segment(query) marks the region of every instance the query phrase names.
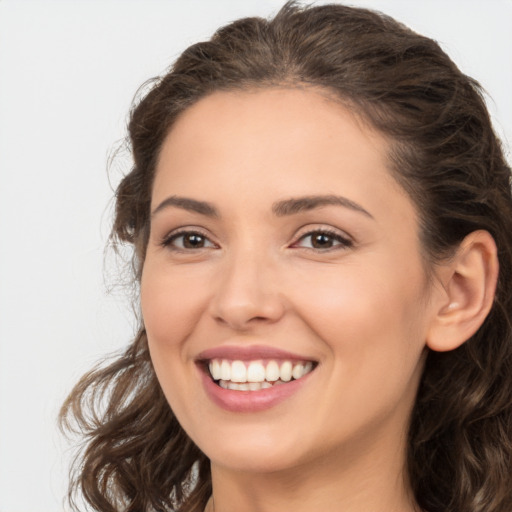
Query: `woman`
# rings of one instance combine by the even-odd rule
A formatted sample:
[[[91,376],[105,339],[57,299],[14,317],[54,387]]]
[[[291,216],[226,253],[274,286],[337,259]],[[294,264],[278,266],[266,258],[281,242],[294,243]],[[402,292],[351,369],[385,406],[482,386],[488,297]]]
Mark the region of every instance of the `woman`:
[[[140,286],[142,320],[138,336],[120,359],[83,377],[61,411],[65,426],[79,428],[88,438],[72,485],[95,510],[263,511],[292,510],[506,512],[512,507],[512,402],[511,339],[512,203],[509,172],[476,82],[463,75],[435,43],[380,14],[337,5],[304,8],[289,3],[271,20],[245,18],[220,29],[210,41],[190,46],[133,110],[129,130],[135,165],[118,187],[113,240],[134,245],[134,271]]]

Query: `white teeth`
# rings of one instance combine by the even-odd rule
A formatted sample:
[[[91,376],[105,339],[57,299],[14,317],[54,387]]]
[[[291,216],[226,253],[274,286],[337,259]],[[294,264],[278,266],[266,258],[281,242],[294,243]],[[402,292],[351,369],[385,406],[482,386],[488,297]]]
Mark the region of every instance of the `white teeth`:
[[[304,366],[300,363],[295,365],[294,364],[292,371],[292,376],[294,379],[298,379],[302,377],[304,374]]]
[[[266,380],[270,382],[277,381],[280,377],[280,373],[279,366],[276,361],[271,361],[267,364],[266,371]]]
[[[219,360],[215,359],[209,363],[209,369],[212,376],[214,380],[219,380],[221,377],[221,366]]]
[[[233,382],[244,383],[242,382],[247,382],[247,370],[245,364],[241,361],[232,361],[231,368],[231,376],[230,380]]]
[[[208,366],[212,377],[222,388],[243,391],[254,391],[271,388],[274,384],[279,385],[290,381],[293,379],[297,380],[313,370],[313,364],[311,361],[294,363],[285,360],[279,363],[275,360],[270,360],[266,365],[260,360],[250,362],[238,360],[214,359],[210,361]]]
[[[220,369],[220,379],[225,380],[227,381],[231,379],[231,365],[228,361],[224,360],[221,362]]]
[[[272,383],[266,382],[267,381],[261,382],[237,383],[230,381],[219,380],[218,384],[221,388],[240,391],[258,391],[262,389],[267,389],[272,387]]]
[[[254,383],[263,382],[266,376],[266,372],[262,362],[256,361],[258,362],[251,362],[247,369],[247,381]]]
[[[292,364],[290,361],[286,361],[281,365],[280,372],[280,377],[282,381],[287,382],[291,380],[292,376]]]

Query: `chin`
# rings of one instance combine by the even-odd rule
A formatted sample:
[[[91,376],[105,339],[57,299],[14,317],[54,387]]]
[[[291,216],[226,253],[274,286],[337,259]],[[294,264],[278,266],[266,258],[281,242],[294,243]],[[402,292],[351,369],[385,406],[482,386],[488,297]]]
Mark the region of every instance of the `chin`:
[[[269,473],[287,470],[303,463],[306,458],[305,444],[297,441],[305,436],[296,436],[283,426],[277,428],[278,432],[273,431],[266,426],[260,425],[252,428],[248,426],[239,428],[232,428],[221,429],[219,435],[199,437],[193,440],[214,465],[235,471],[261,473]]]
[[[225,468],[226,469],[242,473],[274,473],[289,470],[300,465],[300,461],[296,456],[291,457],[289,453],[284,453],[274,450],[268,450],[264,452],[260,449],[248,449],[237,448],[236,450],[232,449],[227,449],[221,453],[217,448],[210,458],[212,465]]]

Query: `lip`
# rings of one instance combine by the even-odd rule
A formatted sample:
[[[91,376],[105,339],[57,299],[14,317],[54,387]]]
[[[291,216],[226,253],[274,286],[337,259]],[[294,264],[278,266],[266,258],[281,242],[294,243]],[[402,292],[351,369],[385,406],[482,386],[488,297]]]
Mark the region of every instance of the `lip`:
[[[244,346],[226,345],[208,349],[202,352],[196,357],[196,361],[207,361],[213,359],[239,360],[243,361],[263,359],[264,360],[271,359],[297,361],[315,361],[307,356],[297,354],[272,347],[262,345]]]
[[[246,413],[263,411],[274,407],[298,392],[309,379],[314,372],[313,371],[298,379],[279,385],[275,385],[270,388],[256,391],[241,391],[225,389],[216,384],[204,368],[198,365],[198,370],[200,373],[203,385],[206,392],[209,397],[215,404],[223,409],[233,412]]]
[[[206,362],[213,359],[239,360],[243,361],[256,360],[264,360],[315,361],[310,357],[263,345],[243,346],[226,345],[205,350],[196,357],[197,368],[200,374],[203,386],[208,397],[218,406],[225,410],[233,412],[246,413],[263,411],[274,407],[297,393],[308,381],[314,370],[299,379],[257,391],[243,391],[224,389],[214,382],[207,369]]]

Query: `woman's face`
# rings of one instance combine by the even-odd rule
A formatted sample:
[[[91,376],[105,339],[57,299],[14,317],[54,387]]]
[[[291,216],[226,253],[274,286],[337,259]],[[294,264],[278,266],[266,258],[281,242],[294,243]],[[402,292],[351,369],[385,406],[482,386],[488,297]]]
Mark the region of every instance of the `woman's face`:
[[[420,253],[417,218],[413,204],[391,176],[386,158],[387,142],[341,106],[317,91],[278,88],[245,92],[219,92],[199,101],[181,116],[164,142],[157,167],[152,200],[151,232],[142,278],[142,309],[154,368],[169,403],[185,431],[218,467],[252,471],[273,471],[321,461],[333,456],[341,463],[371,452],[373,457],[395,458],[405,443],[404,436],[422,368],[424,348],[432,313],[429,299],[433,289],[428,283]]]

